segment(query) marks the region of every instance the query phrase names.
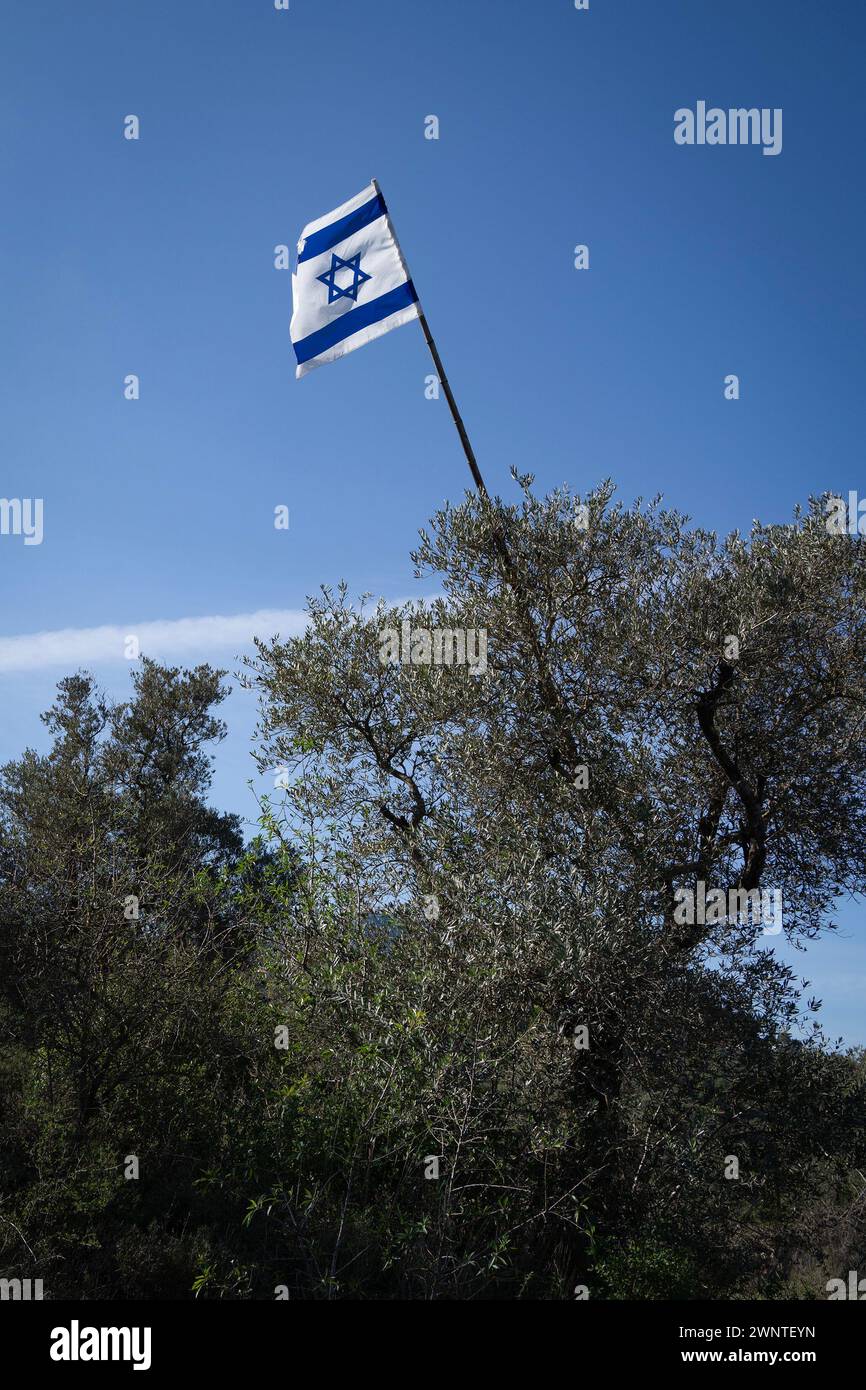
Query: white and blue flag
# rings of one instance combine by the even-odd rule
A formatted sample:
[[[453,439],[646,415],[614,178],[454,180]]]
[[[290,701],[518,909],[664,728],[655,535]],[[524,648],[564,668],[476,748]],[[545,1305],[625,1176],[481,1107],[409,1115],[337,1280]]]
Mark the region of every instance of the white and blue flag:
[[[293,278],[293,310],[290,332],[298,363],[296,375],[299,379],[318,366],[335,360],[418,316],[419,308],[415,290],[392,229],[385,202],[374,181],[362,192],[327,215],[305,226],[298,244],[298,263]]]

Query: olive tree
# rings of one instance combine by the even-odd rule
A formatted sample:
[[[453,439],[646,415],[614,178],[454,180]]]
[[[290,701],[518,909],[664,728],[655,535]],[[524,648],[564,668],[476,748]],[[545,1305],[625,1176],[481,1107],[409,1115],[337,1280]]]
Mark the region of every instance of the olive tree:
[[[862,1084],[817,1028],[795,1037],[806,1011],[792,971],[771,950],[781,933],[798,943],[832,927],[837,897],[866,888],[866,645],[864,544],[829,532],[821,498],[786,523],[719,538],[655,501],[622,506],[606,483],[581,500],[563,489],[541,499],[524,476],[516,506],[474,495],[436,515],[412,559],[437,596],[399,606],[351,602],[345,584],[312,600],[303,636],[260,643],[246,675],[261,697],[259,761],[288,769],[284,800],[268,810],[270,830],[305,861],[303,909],[274,966],[309,1086],[342,1089],[339,1143],[323,1144],[312,1202],[282,1193],[286,1231],[306,1231],[305,1273],[331,1292],[364,1269],[365,1250],[382,1251],[401,1291],[470,1294],[492,1288],[563,1293],[575,1285],[703,1291],[788,1272],[805,1195],[842,1184],[862,1138]],[[456,662],[453,634],[486,634],[486,659]]]

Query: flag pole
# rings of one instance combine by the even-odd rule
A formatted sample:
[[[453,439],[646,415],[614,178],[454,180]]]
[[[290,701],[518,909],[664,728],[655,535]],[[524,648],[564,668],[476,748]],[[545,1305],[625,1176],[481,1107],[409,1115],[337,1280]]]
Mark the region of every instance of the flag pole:
[[[562,696],[553,679],[531,615],[530,606],[520,584],[503,530],[501,519],[496,515],[434,340],[419,300],[417,300],[418,317],[440,381],[442,385],[483,507],[489,510],[492,520],[492,538],[503,567],[503,577],[518,599],[526,620],[526,631],[537,666],[540,689],[566,745],[572,764],[577,765],[580,761],[573,735],[567,724],[567,710]],[[387,205],[376,178],[370,180],[382,204],[400,263],[408,281],[413,281],[391,220]],[[555,769],[565,775],[561,751],[555,745],[550,756]]]
[[[426,316],[419,304],[419,321],[432,357],[438,376],[444,391],[477,489],[486,499],[489,495],[476,460],[463,420],[458,408],[434,339],[430,330]]]
[[[417,304],[419,322],[436,368],[437,376],[443,388],[472,476],[475,486],[484,499],[489,501],[489,495],[479,467],[438,350],[419,300]],[[408,280],[412,279],[388,211],[387,205],[377,180],[373,178],[372,183],[384,207],[390,230],[400,262]]]

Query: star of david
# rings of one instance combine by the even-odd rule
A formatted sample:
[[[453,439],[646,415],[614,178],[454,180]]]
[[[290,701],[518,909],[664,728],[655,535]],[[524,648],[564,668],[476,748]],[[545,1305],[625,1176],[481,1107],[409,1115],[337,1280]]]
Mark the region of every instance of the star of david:
[[[361,252],[346,261],[332,252],[331,266],[328,272],[316,278],[328,287],[328,300],[329,304],[342,297],[347,297],[356,302],[361,285],[372,277],[360,269]],[[335,276],[338,272],[345,269],[351,271],[353,279],[351,284],[341,286],[336,283]]]

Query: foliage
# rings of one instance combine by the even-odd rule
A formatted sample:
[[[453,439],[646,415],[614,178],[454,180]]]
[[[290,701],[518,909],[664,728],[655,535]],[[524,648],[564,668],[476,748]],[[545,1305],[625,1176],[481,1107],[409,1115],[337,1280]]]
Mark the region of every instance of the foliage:
[[[47,722],[54,746],[4,768],[0,782],[0,1164],[0,1273],[43,1276],[54,1297],[345,1298],[570,1298],[581,1283],[599,1298],[820,1296],[823,1282],[863,1263],[864,1065],[825,1039],[799,984],[755,919],[682,922],[678,894],[699,884],[782,893],[784,930],[795,943],[832,929],[834,902],[866,888],[866,708],[863,544],[827,534],[819,499],[788,526],[760,526],[721,541],[656,503],[623,508],[606,484],[587,497],[587,528],[567,490],[539,499],[525,477],[518,507],[473,497],[436,515],[415,556],[419,575],[438,575],[442,596],[403,607],[353,605],[344,586],[310,601],[308,630],[293,641],[261,643],[243,677],[260,695],[259,763],[289,769],[286,793],[263,804],[260,838],[244,848],[236,821],[207,807],[208,743],[220,738],[221,673],[141,667],[129,704],[111,709],[84,675],[65,680]],[[381,633],[406,621],[416,629],[486,629],[488,669],[381,662]],[[128,1154],[140,1157],[140,1178],[123,1176]],[[141,900],[138,919],[123,916],[129,894]]]

